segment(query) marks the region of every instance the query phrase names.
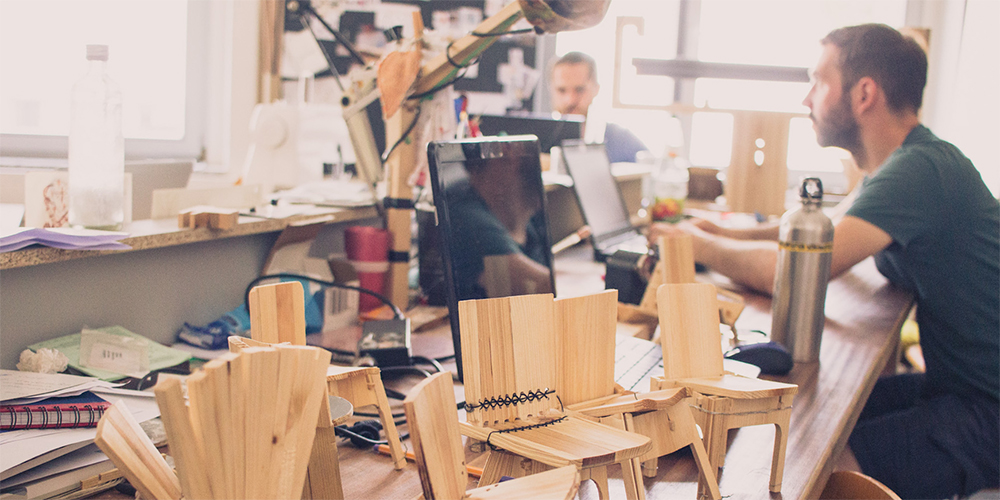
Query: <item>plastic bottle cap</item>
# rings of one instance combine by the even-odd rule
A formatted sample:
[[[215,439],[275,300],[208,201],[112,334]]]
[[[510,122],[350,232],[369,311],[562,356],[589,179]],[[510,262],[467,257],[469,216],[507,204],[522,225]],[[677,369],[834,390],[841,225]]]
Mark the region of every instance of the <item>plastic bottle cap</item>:
[[[87,44],[87,60],[91,60],[108,61],[108,45]]]

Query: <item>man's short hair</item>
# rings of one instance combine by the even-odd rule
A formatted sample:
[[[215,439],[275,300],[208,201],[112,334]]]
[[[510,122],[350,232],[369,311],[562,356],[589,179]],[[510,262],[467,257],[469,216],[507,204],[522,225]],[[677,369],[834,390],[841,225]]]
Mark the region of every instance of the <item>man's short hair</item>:
[[[820,43],[834,45],[840,49],[839,64],[843,80],[843,88],[846,93],[863,77],[870,77],[883,88],[890,108],[896,111],[911,110],[916,113],[922,106],[922,98],[927,76],[927,55],[913,38],[907,37],[891,27],[881,24],[864,24],[832,30]]]
[[[589,70],[591,80],[597,82],[597,68],[596,61],[590,56],[581,52],[574,51],[566,54],[559,58],[553,63],[552,68],[554,71],[554,68],[561,65],[578,64],[585,64]]]

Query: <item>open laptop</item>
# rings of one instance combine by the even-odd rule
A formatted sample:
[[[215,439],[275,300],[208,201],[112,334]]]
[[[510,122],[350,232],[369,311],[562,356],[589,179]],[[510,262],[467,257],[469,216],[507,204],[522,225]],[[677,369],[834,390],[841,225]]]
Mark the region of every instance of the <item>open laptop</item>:
[[[603,261],[618,250],[628,250],[639,253],[647,253],[647,238],[631,224],[630,217],[624,198],[613,175],[604,144],[600,143],[587,144],[582,141],[564,141],[562,145],[562,157],[563,165],[573,180],[573,186],[584,221],[591,228],[591,237],[596,260]]]
[[[497,115],[483,114],[478,117],[478,126],[484,136],[492,136],[535,135],[538,139],[541,152],[548,153],[552,147],[560,145],[561,141],[571,139],[581,139],[583,130],[583,118],[575,115],[567,115],[557,119],[547,115],[534,114],[526,115]]]

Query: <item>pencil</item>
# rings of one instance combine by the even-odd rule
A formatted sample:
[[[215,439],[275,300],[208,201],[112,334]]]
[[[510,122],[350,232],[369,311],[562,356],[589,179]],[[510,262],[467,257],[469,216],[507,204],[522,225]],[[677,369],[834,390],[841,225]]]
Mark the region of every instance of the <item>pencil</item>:
[[[387,444],[374,445],[373,451],[386,455],[392,455]],[[469,475],[480,478],[483,472],[481,468],[470,466],[466,466],[467,472]],[[405,451],[405,458],[411,461],[415,461],[415,455],[410,451]]]

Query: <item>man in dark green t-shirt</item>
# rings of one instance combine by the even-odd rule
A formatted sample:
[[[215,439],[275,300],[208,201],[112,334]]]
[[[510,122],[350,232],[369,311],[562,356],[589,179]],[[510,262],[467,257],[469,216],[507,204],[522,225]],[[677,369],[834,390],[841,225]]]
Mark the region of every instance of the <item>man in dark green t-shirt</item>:
[[[1000,266],[1000,205],[985,186],[977,169],[956,147],[936,137],[918,121],[927,69],[926,55],[915,41],[884,25],[862,25],[835,30],[822,40],[822,55],[812,75],[812,86],[803,104],[808,105],[820,145],[847,149],[866,177],[846,215],[835,224],[831,276],[837,276],[865,258],[874,256],[879,271],[895,284],[914,292],[926,373],[885,377],[878,381],[848,442],[860,469],[888,486],[903,498],[945,498],[1000,486]],[[742,284],[770,294],[774,278],[777,249],[773,242],[748,239],[696,220],[673,227],[654,225],[651,236],[681,230],[692,233],[696,260]]]

